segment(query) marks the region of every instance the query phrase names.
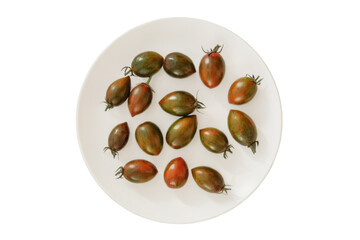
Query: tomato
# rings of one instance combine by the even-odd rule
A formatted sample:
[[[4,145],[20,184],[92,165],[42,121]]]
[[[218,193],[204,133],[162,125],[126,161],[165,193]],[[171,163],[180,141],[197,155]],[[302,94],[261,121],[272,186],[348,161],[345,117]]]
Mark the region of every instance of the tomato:
[[[228,117],[228,126],[231,134],[236,141],[242,145],[250,148],[255,155],[256,151],[256,147],[259,143],[257,140],[257,130],[255,124],[251,118],[248,115],[241,111],[237,110],[230,110]]]
[[[187,181],[189,173],[187,165],[183,158],[179,157],[178,157],[169,162],[166,167],[164,173],[164,178],[166,185],[170,188],[180,188],[185,185]]]
[[[129,130],[127,122],[126,122],[119,124],[113,128],[113,129],[110,133],[108,139],[108,147],[105,147],[103,151],[110,150],[114,158],[123,147],[127,144],[129,137]]]
[[[201,109],[205,108],[205,105],[197,100],[194,96],[189,93],[185,91],[175,91],[166,95],[159,103],[159,104],[163,110],[170,114],[177,116],[184,116],[192,113],[196,109]]]
[[[204,190],[211,193],[223,193],[223,192],[227,193],[227,191],[231,189],[226,186],[224,182],[224,180],[221,174],[217,171],[216,170],[206,166],[201,166],[199,167],[193,168],[191,171],[194,179],[198,186]]]
[[[159,54],[153,51],[149,51],[138,54],[135,58],[134,58],[130,67],[127,66],[122,69],[125,70],[125,75],[129,75],[130,73],[133,77],[134,74],[140,77],[150,77],[160,70],[163,64],[163,57]]]
[[[240,78],[233,83],[230,88],[228,94],[228,99],[229,103],[238,105],[246,103],[250,101],[255,95],[257,91],[257,85],[261,85],[260,84],[262,80],[258,75],[258,77],[247,75],[244,77]]]
[[[170,146],[175,149],[178,149],[183,147],[189,144],[193,138],[196,132],[197,126],[197,119],[196,115],[191,115],[179,119],[174,122],[169,128],[166,135],[166,140],[169,146]]]
[[[202,81],[207,87],[212,88],[218,86],[221,82],[225,74],[225,63],[223,58],[220,54],[221,50],[222,52],[222,47],[219,45],[215,45],[214,49],[210,49],[210,51],[204,51],[206,54],[202,59],[199,66],[199,71],[200,77]]]
[[[142,183],[147,182],[154,178],[158,172],[157,168],[150,162],[145,160],[133,160],[129,162],[123,167],[120,167],[116,170],[115,175],[118,179],[123,177],[123,176],[129,181],[135,183]]]
[[[130,93],[128,100],[128,106],[131,116],[133,117],[143,112],[148,108],[151,103],[152,99],[152,90],[150,86],[146,83],[141,83],[134,87]]]
[[[135,134],[136,140],[141,149],[145,152],[151,155],[159,155],[163,147],[163,137],[161,131],[158,126],[153,123],[148,121],[143,123],[138,126],[135,132]]]
[[[177,52],[175,52],[168,54],[165,58],[165,59],[163,67],[166,72],[171,76],[177,78],[184,78],[189,76],[196,72],[195,66],[194,65],[191,59],[187,56],[181,53]]]
[[[127,77],[121,78],[115,81],[111,84],[110,85],[107,90],[105,100],[106,106],[105,111],[106,111],[114,107],[114,106],[118,106],[125,102],[128,97],[130,93],[131,85],[130,77],[128,75]]]
[[[225,134],[219,130],[215,128],[204,128],[199,131],[200,133],[200,138],[203,145],[206,149],[212,152],[217,153],[223,153],[224,158],[227,158],[227,152],[228,152],[232,153],[231,148],[233,147],[229,143],[227,138]]]

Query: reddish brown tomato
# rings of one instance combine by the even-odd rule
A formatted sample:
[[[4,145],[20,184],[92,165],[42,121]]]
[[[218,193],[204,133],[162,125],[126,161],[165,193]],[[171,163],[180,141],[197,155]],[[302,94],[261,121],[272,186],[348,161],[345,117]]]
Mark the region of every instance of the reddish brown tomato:
[[[196,115],[191,115],[189,116],[183,117],[175,121],[169,128],[166,135],[166,140],[169,146],[175,149],[178,149],[184,147],[190,143],[194,136],[196,132],[197,126],[197,119]]]
[[[109,133],[108,142],[108,147],[105,147],[103,151],[110,150],[114,158],[123,147],[127,144],[129,136],[129,130],[127,122],[124,122],[114,127],[110,134]]]
[[[224,158],[226,159],[227,157],[227,152],[233,153],[232,152],[231,148],[233,148],[233,146],[229,143],[227,138],[225,134],[219,130],[215,128],[204,128],[199,131],[200,135],[200,139],[204,147],[208,150],[214,153],[223,153]]]
[[[180,188],[185,185],[187,181],[189,173],[187,165],[183,158],[179,157],[178,157],[169,162],[165,169],[164,174],[164,178],[165,182],[169,188]]]
[[[177,116],[184,116],[194,112],[195,109],[201,109],[205,108],[205,105],[201,102],[197,100],[194,96],[189,93],[185,91],[175,91],[168,94],[162,99],[160,100],[159,104],[163,110],[170,114]]]
[[[149,121],[148,121],[141,124],[136,128],[135,135],[136,140],[141,149],[148,154],[153,155],[159,155],[163,147],[163,137],[161,131],[157,125]]]
[[[125,73],[125,77],[126,76],[130,74],[131,76],[135,75],[141,77],[150,77],[160,70],[163,64],[163,57],[159,54],[157,52],[151,51],[146,51],[148,52],[143,52],[139,54],[134,58],[132,62],[131,67],[127,66],[122,69]]]
[[[251,118],[248,115],[241,111],[237,110],[230,110],[228,117],[228,127],[231,134],[236,141],[242,145],[250,148],[255,155],[256,151],[256,147],[257,147],[259,143],[257,140],[257,129],[255,124]]]
[[[145,160],[133,160],[129,162],[123,167],[120,167],[116,170],[115,175],[118,178],[122,178],[123,175],[128,181],[135,183],[142,183],[147,182],[154,178],[155,176],[158,172],[157,168],[150,162]]]
[[[148,108],[151,103],[152,99],[152,91],[151,87],[147,84],[146,83],[142,83],[134,87],[130,93],[128,100],[128,106],[131,116],[133,117],[143,112]]]
[[[110,85],[107,90],[105,100],[106,106],[105,111],[106,111],[114,107],[114,106],[118,106],[125,102],[128,97],[130,93],[131,85],[130,77],[128,76],[123,78],[122,78],[115,81],[111,84]]]
[[[225,64],[224,60],[220,54],[222,50],[222,49],[219,45],[215,45],[214,49],[210,49],[210,51],[205,52],[206,54],[202,59],[199,66],[199,71],[200,77],[202,81],[207,87],[212,88],[218,86],[221,82],[224,76],[225,72]]]
[[[225,192],[226,194],[229,189],[225,186],[224,180],[221,174],[217,171],[216,170],[209,167],[204,166],[200,166],[192,169],[192,175],[195,181],[199,187],[208,192],[213,193],[221,193]]]
[[[255,95],[257,91],[257,85],[261,85],[260,84],[262,80],[258,75],[258,77],[247,75],[244,77],[240,78],[233,83],[230,88],[228,94],[228,99],[229,103],[239,105],[249,102]]]
[[[187,56],[181,53],[177,52],[175,52],[168,54],[165,58],[165,59],[163,67],[166,72],[171,76],[177,78],[183,78],[187,77],[196,72],[195,67],[191,59]]]

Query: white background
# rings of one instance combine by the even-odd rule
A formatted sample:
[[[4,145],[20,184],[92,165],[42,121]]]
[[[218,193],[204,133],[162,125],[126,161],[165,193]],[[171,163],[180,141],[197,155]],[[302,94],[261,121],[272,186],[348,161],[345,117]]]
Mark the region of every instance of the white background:
[[[0,239],[188,239],[331,239],[360,239],[360,186],[359,121],[360,15],[356,1],[190,1],[58,1],[0,1],[0,108],[2,112],[0,128]],[[103,192],[90,175],[81,156],[77,141],[75,122],[77,98],[83,81],[92,64],[100,53],[115,39],[128,30],[142,23],[159,18],[177,16],[194,17],[212,21],[233,31],[254,47],[269,67],[277,84],[282,102],[284,123],[282,140],[275,164],[266,179],[252,196],[232,211],[211,220],[195,224],[177,225],[157,223],[137,216],[120,207]]]

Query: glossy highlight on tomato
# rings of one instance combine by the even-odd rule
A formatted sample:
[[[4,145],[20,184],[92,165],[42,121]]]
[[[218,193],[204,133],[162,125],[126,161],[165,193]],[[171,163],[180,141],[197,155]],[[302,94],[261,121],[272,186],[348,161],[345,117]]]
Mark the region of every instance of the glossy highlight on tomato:
[[[244,146],[246,146],[250,148],[255,155],[256,152],[256,145],[257,147],[259,143],[257,140],[257,130],[255,124],[251,118],[248,115],[241,111],[237,110],[230,110],[228,117],[228,124],[229,130],[234,139],[239,143]]]
[[[205,105],[201,102],[200,102],[191,94],[185,91],[175,91],[168,94],[160,100],[159,104],[164,111],[170,114],[177,116],[184,116],[192,113],[196,109],[201,109],[205,108]]]
[[[223,153],[224,158],[226,159],[227,157],[227,152],[233,153],[232,152],[231,148],[233,148],[233,146],[229,144],[228,140],[225,134],[219,130],[215,128],[204,128],[199,131],[200,133],[200,138],[203,145],[206,149],[214,153]]]
[[[157,168],[150,162],[149,161],[140,159],[141,160],[133,160],[127,163],[124,167],[120,167],[116,170],[115,175],[118,179],[124,177],[129,181],[135,183],[144,183],[149,181],[155,177],[158,172]]]
[[[219,172],[212,168],[205,166],[199,166],[201,167],[196,167],[191,170],[192,174],[193,177],[198,186],[204,190],[211,193],[223,193],[223,192],[227,193],[227,191],[231,189],[226,186],[224,182],[224,180],[222,176]]]
[[[131,76],[135,75],[141,77],[151,77],[157,72],[160,70],[163,64],[163,57],[159,54],[157,52],[151,51],[147,51],[139,54],[134,58],[132,62],[131,67],[127,66],[121,69],[125,71],[125,76],[129,75],[130,74]]]
[[[114,106],[118,106],[125,102],[128,97],[130,93],[131,85],[130,77],[128,75],[127,77],[121,78],[115,81],[111,84],[110,85],[107,90],[105,100],[106,106],[105,111],[106,111],[114,107]]]
[[[169,162],[166,167],[164,173],[164,180],[166,184],[169,188],[180,188],[185,185],[187,181],[189,173],[187,164],[186,163],[184,159],[180,157],[178,157]]]
[[[263,79],[260,79],[260,77],[255,77],[254,75],[250,76],[251,75],[246,75],[246,77],[244,77],[240,78],[233,83],[230,88],[228,94],[228,102],[232,104],[240,105],[249,102],[255,96],[258,87]]]
[[[213,88],[219,85],[221,82],[225,74],[225,63],[223,58],[220,54],[223,48],[219,45],[215,45],[214,49],[210,49],[210,51],[205,51],[203,50],[206,54],[202,59],[199,66],[199,71],[200,77],[203,83],[209,88]]]
[[[191,115],[189,116],[183,117],[175,121],[169,128],[166,135],[166,140],[169,146],[175,149],[179,149],[189,144],[193,138],[196,132],[197,126],[197,119],[196,115]]]
[[[152,90],[150,86],[146,83],[141,83],[134,87],[130,93],[128,100],[128,108],[132,117],[139,114],[143,112],[150,106],[152,99]]]
[[[163,137],[161,131],[157,125],[152,122],[148,121],[139,125],[136,129],[135,134],[136,140],[141,149],[148,154],[153,155],[159,155],[163,147]]]
[[[189,76],[196,72],[195,66],[194,65],[191,59],[187,56],[181,53],[177,52],[175,52],[168,54],[165,58],[165,59],[163,67],[166,72],[167,73],[171,76],[177,78],[184,78]]]
[[[127,144],[129,137],[129,130],[127,122],[126,122],[119,124],[113,128],[109,135],[108,140],[108,146],[104,148],[104,152],[108,150],[110,150],[114,158],[115,158],[116,155],[118,155],[118,151],[119,151]]]

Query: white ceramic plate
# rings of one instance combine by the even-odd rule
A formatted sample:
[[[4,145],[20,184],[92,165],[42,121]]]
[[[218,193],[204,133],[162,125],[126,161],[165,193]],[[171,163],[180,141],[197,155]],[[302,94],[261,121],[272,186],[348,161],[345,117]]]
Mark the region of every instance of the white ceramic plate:
[[[268,69],[260,57],[247,43],[234,33],[218,25],[202,20],[186,18],[170,18],[153,21],[140,26],[126,33],[113,42],[99,57],[90,70],[83,85],[78,101],[77,122],[78,139],[82,154],[90,172],[104,191],[116,202],[133,213],[152,220],[170,223],[189,223],[208,219],[219,215],[235,207],[248,197],[261,183],[271,168],[280,144],[282,121],[281,104],[275,83]],[[132,118],[125,103],[104,113],[105,106],[102,102],[109,84],[123,76],[122,67],[130,65],[133,58],[139,53],[150,50],[158,52],[164,57],[169,53],[175,51],[184,53],[192,59],[197,69],[204,54],[201,48],[208,49],[212,48],[217,44],[224,45],[222,55],[226,64],[226,74],[220,85],[213,89],[207,88],[199,78],[198,72],[184,79],[171,78],[163,69],[154,75],[150,84],[155,91],[151,105],[146,111]],[[209,127],[218,128],[226,134],[231,144],[235,147],[234,152],[225,160],[221,154],[211,153],[202,146],[198,131],[190,144],[179,150],[173,149],[164,142],[164,147],[159,156],[151,156],[142,151],[136,143],[134,133],[137,126],[145,121],[151,121],[159,126],[165,138],[168,127],[178,118],[163,111],[157,102],[167,94],[176,90],[185,90],[195,95],[199,90],[198,99],[208,107],[198,114],[198,129]],[[218,170],[224,177],[226,184],[231,185],[232,190],[227,194],[213,194],[206,192],[197,186],[190,173],[187,183],[181,189],[169,189],[163,179],[164,169],[168,162],[177,157],[182,157],[188,164],[189,170],[198,166],[208,166]],[[259,145],[255,156],[247,147],[239,145],[230,135],[227,125],[227,117],[230,109],[236,109],[246,112],[257,125]],[[149,183],[135,184],[122,179],[115,179],[114,172],[120,166],[133,159],[145,159],[154,163],[159,172]],[[246,74],[260,75],[264,79],[258,89],[257,95],[247,104],[238,106],[228,104],[227,93],[232,82]],[[103,153],[103,149],[107,144],[108,135],[114,126],[125,121],[129,123],[130,135],[128,143],[119,153],[119,159],[113,159],[110,152]],[[146,79],[132,76],[132,87]]]

